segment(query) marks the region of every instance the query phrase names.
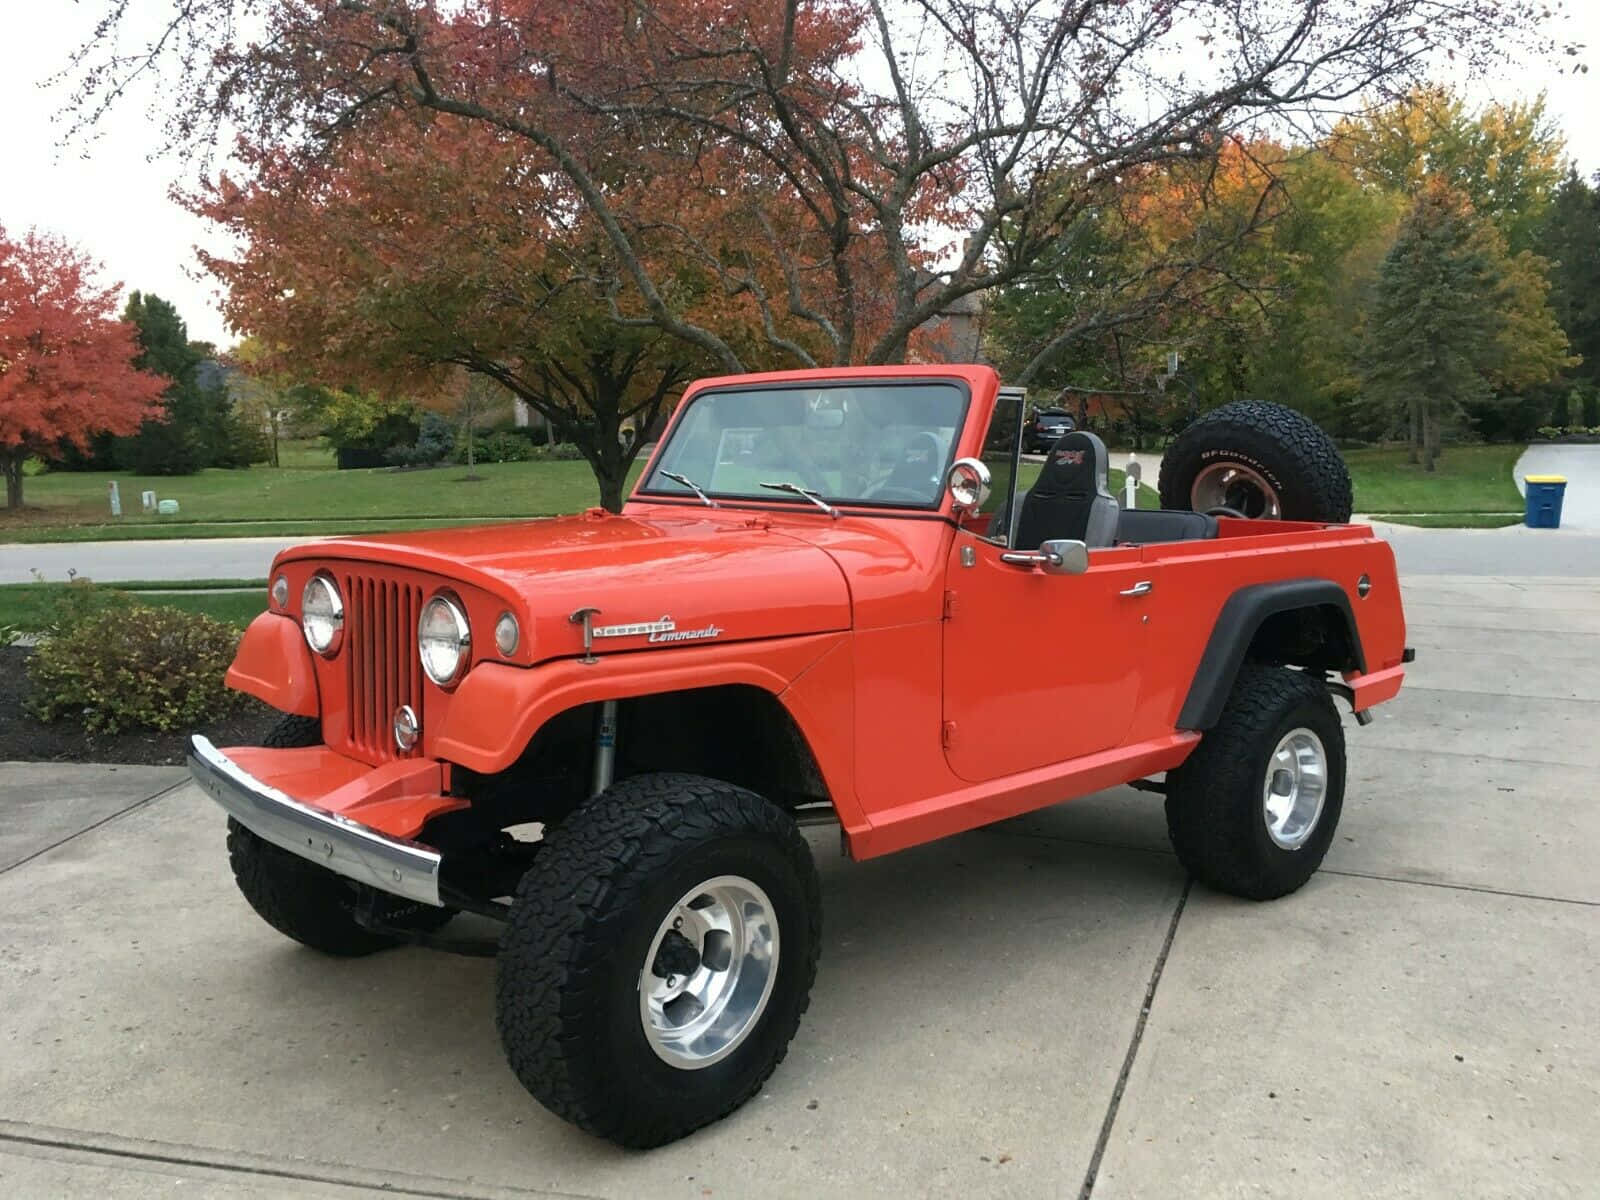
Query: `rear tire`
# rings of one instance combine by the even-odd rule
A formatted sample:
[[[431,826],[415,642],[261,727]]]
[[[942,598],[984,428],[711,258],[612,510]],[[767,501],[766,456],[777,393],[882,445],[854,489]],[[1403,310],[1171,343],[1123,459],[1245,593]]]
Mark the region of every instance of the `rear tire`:
[[[230,863],[238,888],[255,912],[278,932],[315,950],[339,957],[361,956],[404,943],[405,937],[375,932],[357,922],[354,913],[362,899],[372,900],[373,915],[385,924],[420,933],[436,931],[451,919],[455,912],[386,895],[364,896],[362,886],[268,842],[231,817],[228,821],[227,843]],[[261,740],[264,747],[280,749],[319,745],[322,741],[319,718],[284,714]]]
[[[756,794],[720,781],[685,774],[649,774],[626,779],[584,805],[553,829],[520,886],[502,940],[496,982],[497,1021],[509,1063],[526,1089],[548,1109],[590,1133],[636,1149],[669,1143],[733,1111],[758,1092],[784,1055],[808,1004],[820,947],[820,889],[808,847],[791,817]],[[694,1031],[700,1015],[709,1022],[703,1037]],[[737,913],[732,922],[706,915]],[[723,924],[734,931],[717,942]]]
[[[1287,668],[1248,663],[1243,666],[1220,718],[1187,761],[1167,775],[1166,811],[1170,840],[1181,862],[1193,877],[1221,892],[1256,900],[1277,898],[1295,891],[1314,874],[1332,842],[1341,812],[1345,778],[1345,748],[1339,715],[1323,683],[1313,676]]]
[[[1348,522],[1354,502],[1350,475],[1332,439],[1305,415],[1278,404],[1260,401],[1240,401],[1223,406],[1199,418],[1175,438],[1163,457],[1158,481],[1162,508],[1205,512],[1216,507],[1233,508],[1247,517],[1337,523]]]

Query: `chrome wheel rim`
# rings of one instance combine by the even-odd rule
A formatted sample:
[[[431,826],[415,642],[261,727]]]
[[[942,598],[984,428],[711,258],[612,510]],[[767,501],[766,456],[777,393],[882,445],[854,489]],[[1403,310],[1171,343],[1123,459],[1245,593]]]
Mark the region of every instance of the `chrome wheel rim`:
[[[1196,477],[1191,489],[1191,509],[1203,513],[1219,507],[1231,508],[1251,518],[1277,519],[1281,518],[1281,504],[1275,489],[1257,471],[1236,462],[1218,462],[1204,468]]]
[[[1263,789],[1263,814],[1268,834],[1275,845],[1286,850],[1296,850],[1305,844],[1317,827],[1326,798],[1328,782],[1328,759],[1322,740],[1308,728],[1297,728],[1284,735],[1269,758]]]
[[[776,979],[780,946],[775,910],[763,889],[741,876],[725,875],[709,879],[686,892],[670,909],[651,941],[639,979],[640,1016],[647,1041],[659,1058],[678,1069],[701,1069],[728,1056],[757,1025],[767,1005]]]

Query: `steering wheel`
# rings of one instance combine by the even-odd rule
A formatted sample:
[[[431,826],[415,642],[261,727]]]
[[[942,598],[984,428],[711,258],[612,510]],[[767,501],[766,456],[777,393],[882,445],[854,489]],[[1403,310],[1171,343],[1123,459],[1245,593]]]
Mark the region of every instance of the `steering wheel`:
[[[1239,519],[1249,519],[1245,513],[1231,507],[1219,505],[1206,509],[1204,515],[1215,517],[1220,516]]]

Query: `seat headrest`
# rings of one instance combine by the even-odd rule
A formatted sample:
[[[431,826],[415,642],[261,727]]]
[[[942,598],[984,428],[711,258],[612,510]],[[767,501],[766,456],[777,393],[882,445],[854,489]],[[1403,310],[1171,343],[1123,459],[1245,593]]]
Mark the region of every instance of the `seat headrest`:
[[[1045,464],[1031,490],[1042,496],[1073,496],[1088,497],[1107,494],[1108,453],[1104,444],[1098,436],[1087,431],[1073,431],[1062,436],[1049,451]]]

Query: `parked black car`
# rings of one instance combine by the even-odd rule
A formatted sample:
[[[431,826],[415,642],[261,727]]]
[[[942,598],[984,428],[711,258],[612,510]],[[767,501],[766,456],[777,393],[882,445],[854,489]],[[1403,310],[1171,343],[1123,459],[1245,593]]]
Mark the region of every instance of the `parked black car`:
[[[1024,453],[1045,454],[1061,436],[1076,429],[1076,422],[1070,413],[1063,408],[1049,407],[1038,409],[1024,427]]]

